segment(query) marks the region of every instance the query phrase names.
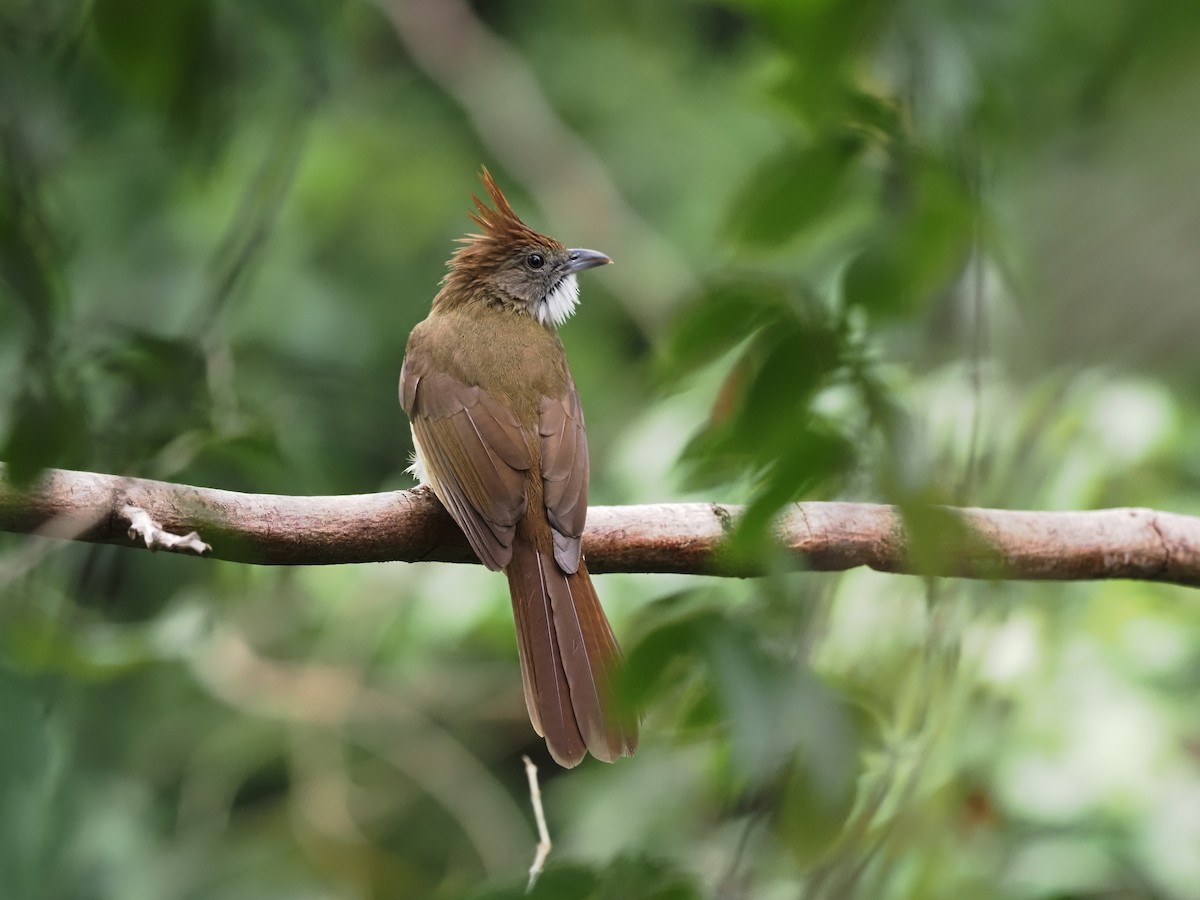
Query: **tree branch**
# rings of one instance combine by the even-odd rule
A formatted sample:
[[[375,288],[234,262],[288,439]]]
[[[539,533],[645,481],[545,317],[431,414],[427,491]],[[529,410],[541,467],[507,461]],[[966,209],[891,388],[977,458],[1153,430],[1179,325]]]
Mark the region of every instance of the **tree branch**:
[[[334,564],[386,561],[475,562],[464,537],[429,490],[324,497],[249,494],[87,472],[48,469],[35,486],[20,492],[7,483],[0,463],[0,530],[127,546],[145,546],[141,534],[131,538],[127,506],[144,512],[159,530],[175,535],[198,531],[215,558],[265,565]],[[1200,587],[1200,518],[1144,509],[1128,508],[1081,512],[1039,512],[940,507],[925,511],[938,519],[936,539],[922,541],[914,553],[910,525],[895,506],[810,501],[787,507],[776,524],[775,535],[796,568],[833,572],[863,566],[885,572],[957,577],[1038,580],[1140,579]],[[719,546],[742,509],[708,502],[591,508],[584,542],[592,572],[663,572],[749,576],[761,574],[753,565],[723,559]],[[195,550],[200,539],[180,543]]]

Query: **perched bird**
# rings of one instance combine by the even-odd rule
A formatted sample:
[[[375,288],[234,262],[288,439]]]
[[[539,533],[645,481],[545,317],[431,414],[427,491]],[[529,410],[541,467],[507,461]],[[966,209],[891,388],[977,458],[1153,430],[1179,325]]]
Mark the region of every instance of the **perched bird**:
[[[583,560],[581,542],[586,517],[589,464],[583,413],[557,329],[573,312],[578,300],[577,272],[612,262],[604,253],[570,248],[522,223],[485,168],[480,176],[495,208],[474,197],[473,220],[483,231],[461,239],[428,317],[411,332],[400,377],[400,401],[410,420],[415,451],[414,473],[437,494],[485,567],[506,572],[511,595],[526,703],[531,721],[559,765],[575,767],[587,752],[608,763],[636,750],[637,723],[614,706],[610,680],[621,655]]]

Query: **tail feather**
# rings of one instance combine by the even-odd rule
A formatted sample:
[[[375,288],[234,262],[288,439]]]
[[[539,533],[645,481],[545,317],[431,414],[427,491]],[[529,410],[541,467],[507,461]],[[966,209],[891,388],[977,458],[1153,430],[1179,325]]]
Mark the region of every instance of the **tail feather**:
[[[610,679],[621,654],[584,564],[570,576],[558,567],[551,552],[518,540],[513,546],[513,557],[506,570],[510,586],[527,707],[536,731],[545,737],[552,757],[563,766],[574,767],[589,750],[597,758],[610,762],[622,755],[632,755],[637,743],[636,723],[625,721],[613,706]]]
[[[570,693],[555,632],[551,601],[539,555],[535,549],[518,541],[506,573],[509,580],[527,708],[535,730],[544,737],[554,759],[565,767],[573,767],[583,758],[587,749],[574,716]]]

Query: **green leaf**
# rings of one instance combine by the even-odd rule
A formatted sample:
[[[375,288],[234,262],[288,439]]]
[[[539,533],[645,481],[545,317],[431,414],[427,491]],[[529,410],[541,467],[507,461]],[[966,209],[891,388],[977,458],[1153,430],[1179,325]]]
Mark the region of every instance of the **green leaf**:
[[[739,417],[750,441],[768,440],[791,433],[800,418],[807,417],[814,395],[836,372],[841,360],[840,337],[826,321],[806,317],[795,317],[761,333],[751,352],[756,359],[755,373],[749,381],[739,409]]]
[[[983,535],[972,529],[957,510],[920,498],[911,497],[901,500],[899,506],[908,536],[908,551],[912,558],[917,572],[930,572],[944,568],[945,561],[952,560],[966,573],[977,575],[1001,574],[1004,569],[1004,560],[992,547]]]
[[[785,503],[800,498],[803,492],[846,471],[856,459],[852,447],[831,424],[814,413],[813,405],[819,392],[844,374],[847,338],[843,330],[817,302],[777,309],[772,319],[756,334],[734,367],[716,401],[709,423],[689,442],[683,457],[692,485],[709,486],[747,477],[758,480],[759,487],[749,515],[740,527],[735,554],[755,556],[762,552],[761,540],[773,514]]]
[[[829,778],[806,756],[798,754],[787,772],[774,826],[780,837],[781,844],[803,865],[812,865],[825,857],[842,836],[846,822],[853,809],[855,797],[853,777],[857,768],[857,760],[852,752],[845,757],[845,765],[839,777]],[[811,725],[813,732],[819,733],[820,725],[814,721]]]
[[[863,53],[869,50],[872,36],[882,27],[893,6],[883,0],[741,0],[762,22],[762,33],[781,47],[790,66],[787,77],[775,93],[804,121],[839,121],[844,114],[847,96],[852,95],[857,66]]]
[[[715,615],[695,622],[694,641],[717,699],[730,745],[730,763],[744,787],[754,788],[767,784],[799,753],[813,777],[824,786],[826,801],[841,803],[852,788],[856,766],[857,740],[853,714],[843,699],[794,658],[787,647],[781,647],[752,628],[746,622],[729,615]]]
[[[46,715],[33,684],[6,667],[0,667],[0,785],[4,786],[3,795],[10,796],[12,790],[22,785],[27,787],[45,771],[49,762],[49,736],[46,729]]]
[[[210,0],[166,0],[149,4],[137,0],[96,0],[92,10],[93,33],[120,85],[135,99],[147,105],[164,117],[171,133],[180,138],[182,147],[199,141],[205,150],[214,150],[225,121],[218,108],[226,68],[215,32],[214,6]]]
[[[852,469],[857,460],[856,448],[845,436],[837,432],[832,425],[813,418],[789,433],[790,442],[778,451],[778,458],[768,466],[751,500],[722,549],[724,558],[743,563],[763,563],[778,550],[770,539],[770,528],[776,516],[785,505],[805,499],[819,488],[830,486]]]
[[[942,161],[925,156],[904,171],[904,179],[892,201],[894,205],[862,252],[846,271],[843,293],[848,304],[860,306],[877,315],[895,316],[926,305],[938,296],[962,270],[969,256],[976,213],[969,189],[960,176]]]
[[[694,661],[698,635],[720,619],[720,612],[705,607],[683,606],[679,610],[665,615],[661,612],[656,616],[656,623],[634,643],[627,648],[624,665],[621,672],[618,692],[638,708],[652,704],[655,699],[685,680]]]
[[[581,864],[551,861],[531,892],[526,893],[524,885],[512,885],[475,894],[473,900],[593,900],[698,900],[702,895],[692,876],[669,862],[644,855],[619,856],[606,866],[585,866]]]
[[[604,870],[602,880],[596,896],[597,900],[625,900],[629,898],[640,898],[644,900],[699,900],[702,894],[692,874],[684,871],[671,862],[643,854],[618,857]]]
[[[729,280],[713,286],[688,303],[685,314],[675,326],[666,353],[667,375],[675,377],[709,363],[738,345],[746,337],[775,320],[788,303],[786,288],[779,282],[757,279]]]
[[[858,135],[843,133],[832,136],[825,136],[804,148],[790,148],[765,162],[751,177],[734,203],[729,225],[731,238],[743,247],[761,249],[776,249],[814,226],[827,213],[835,208],[858,162],[864,143]]]
[[[0,140],[0,298],[6,295],[22,307],[32,324],[33,336],[43,350],[48,347],[66,312],[61,278],[62,256],[61,247],[51,227],[40,188],[38,168],[27,147],[11,139],[7,141]]]
[[[73,463],[77,450],[84,446],[87,439],[87,410],[73,385],[67,384],[53,373],[41,373],[34,371],[22,386],[13,407],[9,430],[0,448],[0,458],[6,462],[6,477],[15,487],[28,486],[44,468]]]

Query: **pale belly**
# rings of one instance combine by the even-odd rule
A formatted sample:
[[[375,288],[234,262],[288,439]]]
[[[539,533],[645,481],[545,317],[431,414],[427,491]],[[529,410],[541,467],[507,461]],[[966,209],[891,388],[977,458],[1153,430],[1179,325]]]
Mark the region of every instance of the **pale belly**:
[[[433,483],[430,477],[424,461],[419,441],[410,424],[410,433],[412,433],[414,450],[413,461],[406,471],[413,475],[420,485],[428,485],[433,487]]]

